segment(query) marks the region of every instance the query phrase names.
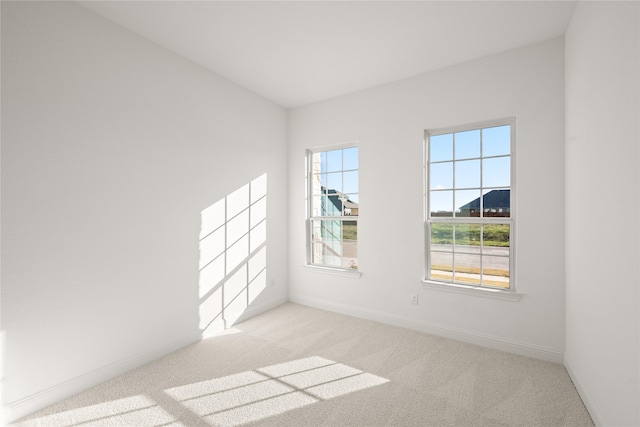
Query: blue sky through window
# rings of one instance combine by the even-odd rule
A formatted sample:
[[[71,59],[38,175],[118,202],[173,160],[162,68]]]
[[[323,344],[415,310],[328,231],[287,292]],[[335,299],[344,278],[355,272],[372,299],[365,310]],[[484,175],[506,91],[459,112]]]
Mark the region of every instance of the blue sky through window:
[[[483,129],[482,132],[483,141],[482,148],[484,157],[510,154],[510,134],[511,130],[509,125]]]
[[[430,196],[430,212],[452,212],[467,204],[497,187],[510,187],[510,177],[511,125],[505,125],[467,131],[430,136],[429,141],[429,153],[430,171],[429,182]]]
[[[455,134],[455,158],[458,159],[475,158],[480,157],[480,130],[474,130],[472,131],[460,132]]]

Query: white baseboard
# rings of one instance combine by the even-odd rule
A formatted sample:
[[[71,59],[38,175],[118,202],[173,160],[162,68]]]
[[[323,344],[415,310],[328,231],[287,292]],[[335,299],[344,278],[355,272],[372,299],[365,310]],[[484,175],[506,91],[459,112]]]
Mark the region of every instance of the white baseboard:
[[[4,410],[4,419],[8,422],[13,422],[44,408],[127,372],[198,341],[202,338],[199,330],[160,347],[129,357],[78,376],[28,396],[6,404]]]
[[[596,426],[600,426],[604,425],[601,420],[598,413],[589,396],[586,389],[581,382],[578,377],[574,369],[573,370],[573,365],[569,357],[565,353],[564,361],[564,365],[575,387],[583,402],[593,421]]]
[[[133,356],[81,375],[36,393],[6,404],[0,414],[0,426],[2,421],[13,422],[37,411],[88,389],[182,348],[202,339],[203,331],[198,331],[163,346]],[[234,323],[248,319],[278,306],[288,301],[288,297],[284,296],[273,300],[250,306],[236,319],[227,323],[227,327]]]
[[[377,311],[344,305],[293,294],[288,296],[291,302],[338,313],[414,330],[494,349],[551,362],[560,364],[564,364],[564,354],[555,350],[507,339],[477,333],[427,322],[420,321]]]

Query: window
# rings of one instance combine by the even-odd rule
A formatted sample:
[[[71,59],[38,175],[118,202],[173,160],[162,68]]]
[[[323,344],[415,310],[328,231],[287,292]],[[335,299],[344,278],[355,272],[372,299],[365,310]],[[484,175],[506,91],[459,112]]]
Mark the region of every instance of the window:
[[[357,225],[359,213],[358,156],[358,147],[353,145],[339,147],[325,151],[307,151],[307,175],[309,200],[307,225],[308,229],[308,264],[317,266],[344,269],[357,270]]]
[[[513,235],[514,228],[513,203],[514,197],[513,184],[515,123],[512,119],[479,125],[425,132],[426,148],[426,277],[429,281],[508,290],[513,290]]]

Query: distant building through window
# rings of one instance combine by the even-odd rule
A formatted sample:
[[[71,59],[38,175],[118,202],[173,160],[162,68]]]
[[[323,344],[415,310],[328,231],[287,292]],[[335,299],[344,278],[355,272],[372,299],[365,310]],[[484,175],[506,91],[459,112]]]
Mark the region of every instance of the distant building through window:
[[[500,190],[491,190],[482,197],[479,197],[463,206],[459,207],[459,216],[467,216],[480,217],[481,208],[484,217],[510,217],[510,189],[502,189]],[[481,206],[481,202],[484,204]]]
[[[513,161],[513,153],[515,134],[515,123],[512,119],[484,124],[425,132],[426,156],[426,257],[426,279],[430,281],[503,289],[513,289]]]
[[[359,213],[358,146],[341,146],[325,151],[308,151],[307,158],[308,202],[309,200],[307,224],[308,232],[308,264],[332,268],[357,270],[357,224]]]

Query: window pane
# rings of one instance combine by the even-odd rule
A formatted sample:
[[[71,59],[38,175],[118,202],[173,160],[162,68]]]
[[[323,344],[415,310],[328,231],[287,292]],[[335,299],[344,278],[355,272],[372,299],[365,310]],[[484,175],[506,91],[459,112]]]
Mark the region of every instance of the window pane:
[[[325,194],[327,190],[327,174],[323,173],[322,175],[321,173],[321,186],[323,190],[322,190]]]
[[[328,201],[326,196],[321,196],[319,197],[314,197],[313,199],[314,203],[319,203],[318,205],[314,205],[314,209],[312,211],[312,216],[325,216],[327,213],[327,205]]]
[[[483,252],[488,255],[499,255],[509,257],[510,235],[510,224],[485,224],[483,227]]]
[[[453,162],[447,162],[445,163],[438,163],[430,165],[430,170],[429,189],[449,189],[453,188]]]
[[[343,260],[342,267],[347,268],[357,269],[357,221],[344,221],[342,224],[343,229],[342,233],[343,239],[342,245],[343,251]]]
[[[436,223],[431,223],[430,229],[431,231],[431,249],[437,251],[442,251],[451,252],[453,249],[453,237],[454,227],[452,224]]]
[[[344,172],[343,177],[343,187],[342,191],[349,193],[358,193],[358,171],[352,171],[350,172]]]
[[[333,193],[323,197],[323,216],[342,216],[342,203],[337,193]]]
[[[342,240],[343,233],[343,229],[342,222],[337,220],[323,220],[323,226],[325,230],[324,236],[331,239],[336,240]]]
[[[432,162],[447,160],[453,160],[453,134],[443,134],[445,135],[430,136],[429,141],[429,161]]]
[[[353,241],[357,241],[357,221],[341,221],[342,233],[342,237],[344,241],[350,240]]]
[[[325,244],[325,256],[326,265],[336,267],[341,267],[342,261],[342,223],[339,221],[322,221],[322,239]]]
[[[358,169],[358,150],[357,146],[352,148],[348,148],[343,150],[343,163],[344,161],[343,168],[345,170],[349,170]]]
[[[430,278],[433,280],[444,281],[449,282],[453,281],[453,253],[448,253],[432,251],[431,254],[431,265]]]
[[[476,190],[463,190],[455,191],[456,217],[480,217],[480,189]]]
[[[480,279],[481,255],[462,254],[456,253],[455,256],[455,263],[454,267],[455,273],[455,281],[459,283],[473,284],[478,285],[481,283]]]
[[[321,221],[317,220],[311,220],[311,225],[312,241],[316,242],[317,241],[321,241]]]
[[[488,189],[484,190],[483,199],[483,217],[510,217],[510,190],[506,189]]]
[[[510,288],[510,274],[509,259],[508,257],[488,256],[483,256],[483,285],[505,288]]]
[[[358,199],[358,195],[345,195],[346,199],[344,202],[344,216],[359,216],[359,205],[357,201]]]
[[[312,264],[321,265],[323,265],[324,256],[323,254],[324,246],[321,241],[316,241],[314,240],[312,244],[312,249],[311,260]]]
[[[312,196],[311,216],[320,216],[324,215],[324,212],[322,208],[323,198],[324,197],[317,195],[313,195],[315,196]]]
[[[334,150],[326,152],[327,158],[327,172],[333,172],[342,170],[342,154],[343,150]]]
[[[453,216],[453,191],[432,191],[430,194],[430,208],[431,216],[436,217],[449,217]]]
[[[313,173],[317,173],[324,172],[325,170],[325,164],[326,154],[324,153],[313,153],[312,155],[311,168],[311,172]]]
[[[324,216],[335,216],[341,214],[335,210],[337,210],[337,209],[335,205],[333,203],[330,196],[322,196],[322,204],[321,215]]]
[[[499,157],[497,158],[483,159],[483,187],[510,187],[510,157]]]
[[[326,183],[326,175],[324,174],[313,174],[312,177],[311,186],[312,190],[312,194],[315,195],[321,194],[323,190],[323,178]]]
[[[331,267],[342,267],[341,242],[338,240],[328,240],[325,244],[325,265]]]
[[[510,135],[511,129],[510,125],[497,127],[482,129],[482,145],[483,157],[502,155],[506,155],[510,154]]]
[[[510,229],[510,225],[506,224],[484,224],[483,229],[483,284],[489,286],[493,286],[505,288],[510,288],[510,267],[509,263],[510,249],[510,238],[509,233]]]
[[[312,263],[321,265],[336,266],[340,266],[342,249],[341,240],[341,228],[338,221],[333,221],[321,220],[319,221],[312,221]]]
[[[473,131],[460,132],[455,134],[455,159],[474,158],[480,157],[480,130],[471,130]]]
[[[481,233],[481,228],[480,224],[455,224],[455,252],[457,253],[461,252],[470,253],[480,253],[480,247],[481,241],[480,237]]]
[[[334,190],[340,192],[342,192],[342,173],[338,172],[339,173],[331,173],[327,174],[327,192],[331,194],[333,189]]]
[[[480,160],[471,160],[469,161],[463,161],[455,162],[455,188],[480,188]]]

